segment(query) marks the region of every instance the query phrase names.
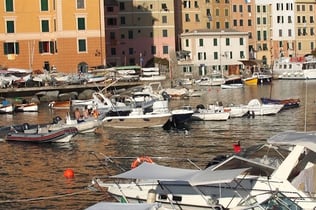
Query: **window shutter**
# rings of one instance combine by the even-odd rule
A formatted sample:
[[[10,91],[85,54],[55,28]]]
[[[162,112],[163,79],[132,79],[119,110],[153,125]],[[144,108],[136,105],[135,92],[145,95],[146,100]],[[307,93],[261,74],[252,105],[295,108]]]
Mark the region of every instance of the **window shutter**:
[[[19,43],[17,41],[15,44],[15,54],[19,54]]]
[[[39,53],[43,53],[43,42],[39,42]]]
[[[56,53],[55,52],[54,42],[52,41],[50,41],[50,53],[52,54]]]
[[[8,44],[6,43],[2,44],[4,45],[4,54],[7,55],[8,53]]]

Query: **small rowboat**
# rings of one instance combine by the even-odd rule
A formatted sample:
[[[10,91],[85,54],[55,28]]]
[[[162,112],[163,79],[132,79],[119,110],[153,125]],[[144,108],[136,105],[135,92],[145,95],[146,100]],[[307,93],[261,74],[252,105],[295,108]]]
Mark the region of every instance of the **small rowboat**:
[[[56,143],[62,143],[69,142],[73,136],[75,136],[78,132],[77,128],[73,127],[68,127],[62,128],[58,130],[52,131],[48,131],[47,127],[40,127],[36,129],[27,129],[23,131],[25,132],[19,132],[15,130],[9,132],[6,137],[5,139],[8,141],[28,142],[43,143],[53,142]]]
[[[30,103],[14,104],[14,111],[19,112],[38,112],[38,104],[36,103],[30,102],[32,103]]]

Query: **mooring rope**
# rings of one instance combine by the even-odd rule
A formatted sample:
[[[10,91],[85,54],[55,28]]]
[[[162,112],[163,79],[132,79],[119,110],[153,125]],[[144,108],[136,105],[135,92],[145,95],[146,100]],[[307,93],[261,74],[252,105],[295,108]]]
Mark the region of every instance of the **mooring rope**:
[[[59,195],[43,197],[33,198],[22,199],[8,200],[4,200],[0,201],[1,204],[6,203],[10,203],[27,202],[33,201],[46,200],[60,198],[65,197],[81,194],[89,192],[91,192],[91,190],[83,190],[85,191],[73,192],[75,193],[70,193]]]

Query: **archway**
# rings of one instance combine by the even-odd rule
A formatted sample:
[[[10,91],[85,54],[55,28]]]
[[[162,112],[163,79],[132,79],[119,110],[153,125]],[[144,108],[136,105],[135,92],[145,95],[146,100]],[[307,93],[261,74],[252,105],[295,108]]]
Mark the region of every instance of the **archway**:
[[[80,62],[77,67],[78,73],[87,73],[88,71],[88,64],[85,62]]]

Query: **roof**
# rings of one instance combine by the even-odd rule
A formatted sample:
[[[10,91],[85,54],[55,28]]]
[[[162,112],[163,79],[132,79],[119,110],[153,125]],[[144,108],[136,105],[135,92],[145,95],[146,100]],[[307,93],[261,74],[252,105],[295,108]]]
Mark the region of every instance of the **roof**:
[[[203,170],[184,169],[171,167],[163,166],[156,164],[148,163],[144,162],[139,166],[133,169],[123,173],[111,177],[117,178],[134,179],[147,179],[151,180],[174,181],[185,181],[194,186],[210,184],[224,183],[228,183],[230,182],[249,168],[244,168],[224,170],[220,170],[214,171],[210,168],[207,168]]]

